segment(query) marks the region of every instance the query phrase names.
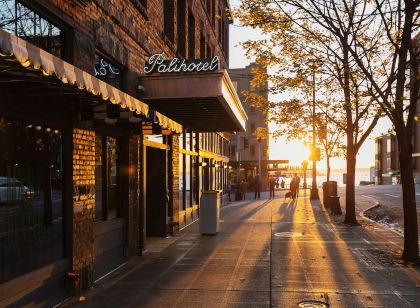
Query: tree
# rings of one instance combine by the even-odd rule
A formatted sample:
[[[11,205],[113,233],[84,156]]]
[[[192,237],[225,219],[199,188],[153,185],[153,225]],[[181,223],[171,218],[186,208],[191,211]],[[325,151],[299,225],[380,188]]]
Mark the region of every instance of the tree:
[[[359,97],[364,97],[376,102],[391,121],[395,129],[398,141],[403,197],[404,223],[404,249],[402,257],[406,260],[418,259],[418,232],[414,182],[412,170],[412,135],[420,82],[418,75],[418,51],[413,44],[413,33],[418,27],[419,16],[418,11],[420,0],[380,0],[365,1],[361,0],[345,1],[328,0],[322,1],[307,0],[259,1],[242,2],[243,12],[252,9],[256,12],[257,19],[252,19],[250,14],[243,14],[245,23],[255,26],[262,24],[264,29],[269,29],[268,25],[276,23],[277,28],[287,28],[293,25],[300,30],[299,36],[309,36],[326,49],[337,61],[337,70],[343,90],[347,116],[353,111],[351,86],[357,85],[362,90],[355,93]],[[347,131],[347,176],[355,164],[355,153],[358,149],[358,145]],[[346,190],[346,222],[353,217],[348,217],[349,199],[351,191]],[[347,129],[354,127],[352,117],[348,116]],[[353,78],[355,75],[361,77],[361,82]],[[357,130],[353,130],[354,134],[358,134]],[[405,91],[409,87],[409,94]],[[274,10],[276,14],[270,14]]]
[[[338,127],[329,122],[329,116],[322,117],[320,114],[317,118],[316,128],[317,127],[319,141],[321,145],[326,161],[327,171],[327,181],[330,181],[331,167],[331,158],[335,157],[339,157],[344,155],[343,150],[345,148],[342,143],[342,139],[344,135],[344,131]]]
[[[266,76],[256,68],[254,82],[256,86],[265,76],[271,84],[270,90],[272,94],[301,92],[303,87],[317,87],[317,97],[320,93],[325,99],[333,92],[334,101],[328,100],[332,105],[318,107],[324,110],[333,111],[334,116],[325,113],[329,121],[344,131],[346,136],[347,179],[346,192],[346,205],[345,222],[351,224],[357,224],[355,206],[355,184],[356,156],[361,146],[372,131],[381,115],[377,110],[374,102],[365,90],[369,83],[352,58],[348,47],[339,40],[335,32],[340,31],[336,26],[332,27],[332,31],[325,30],[317,15],[318,9],[322,12],[329,10],[331,6],[335,6],[335,1],[271,1],[251,0],[242,2],[238,11],[239,18],[243,25],[261,29],[263,33],[260,39],[246,41],[243,45],[248,56],[255,56],[259,65],[270,66],[273,73]],[[257,104],[262,103],[263,107],[270,109],[276,108],[272,105],[254,97],[249,97]],[[350,33],[354,15],[341,19],[348,24],[346,29]],[[311,11],[306,9],[305,5],[312,5],[317,7]],[[333,22],[342,22],[335,18]]]

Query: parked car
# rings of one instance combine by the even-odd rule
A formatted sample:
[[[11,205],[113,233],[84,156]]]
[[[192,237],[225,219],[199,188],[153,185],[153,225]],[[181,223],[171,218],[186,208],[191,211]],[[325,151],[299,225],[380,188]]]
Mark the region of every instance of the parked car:
[[[32,193],[29,188],[22,184],[18,179],[10,177],[4,177],[0,176],[0,204],[11,203],[15,203],[21,201],[26,201],[31,197]]]

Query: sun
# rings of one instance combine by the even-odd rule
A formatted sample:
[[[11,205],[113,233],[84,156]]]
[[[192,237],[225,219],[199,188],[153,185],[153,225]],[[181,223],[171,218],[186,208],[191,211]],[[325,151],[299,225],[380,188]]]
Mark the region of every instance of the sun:
[[[276,140],[270,140],[270,159],[285,159],[289,160],[289,166],[300,166],[303,161],[308,159],[309,155],[309,151],[308,147],[304,145],[301,141],[296,140],[288,142],[283,138],[280,138]]]

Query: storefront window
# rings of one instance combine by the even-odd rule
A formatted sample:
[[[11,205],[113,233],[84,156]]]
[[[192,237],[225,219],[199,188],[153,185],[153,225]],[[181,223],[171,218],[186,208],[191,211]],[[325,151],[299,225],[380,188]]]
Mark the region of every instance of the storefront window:
[[[191,166],[192,160],[190,155],[186,155],[186,160],[185,175],[186,181],[185,186],[186,192],[186,207],[191,207],[191,186],[192,188],[191,181],[192,181]]]
[[[62,186],[62,142],[60,130],[39,124],[17,121],[0,117],[0,262],[0,283],[4,282],[59,260],[63,257],[63,209]]]
[[[193,164],[192,171],[193,169],[192,176],[192,182],[191,186],[192,194],[192,203],[194,204],[198,204],[198,194],[197,189],[199,182],[198,184],[197,169],[197,164],[198,156],[193,156],[192,158],[193,162],[191,163]]]
[[[95,220],[107,220],[119,217],[121,216],[119,186],[119,172],[118,149],[118,143],[116,138],[107,136],[105,137],[98,135],[96,137],[96,151],[95,186]]]
[[[63,49],[63,30],[44,19],[27,7],[15,0],[0,0],[0,27],[6,31],[25,40],[58,57],[62,57]]]
[[[183,210],[184,208],[185,210],[184,199],[184,158],[184,154],[179,154],[179,208]]]

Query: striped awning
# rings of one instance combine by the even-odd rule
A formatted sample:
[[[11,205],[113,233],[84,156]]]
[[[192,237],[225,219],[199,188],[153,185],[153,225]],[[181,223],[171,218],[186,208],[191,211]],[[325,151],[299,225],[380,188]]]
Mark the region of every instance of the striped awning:
[[[104,100],[121,106],[121,108],[128,109],[133,112],[147,116],[149,112],[149,106],[137,99],[82,70],[27,42],[5,31],[0,29],[0,58],[17,62],[23,67],[37,71],[44,76],[54,76],[60,80],[64,85],[76,87],[81,91],[87,92]],[[177,133],[182,132],[182,126],[174,121],[157,112],[158,121],[161,126]]]

